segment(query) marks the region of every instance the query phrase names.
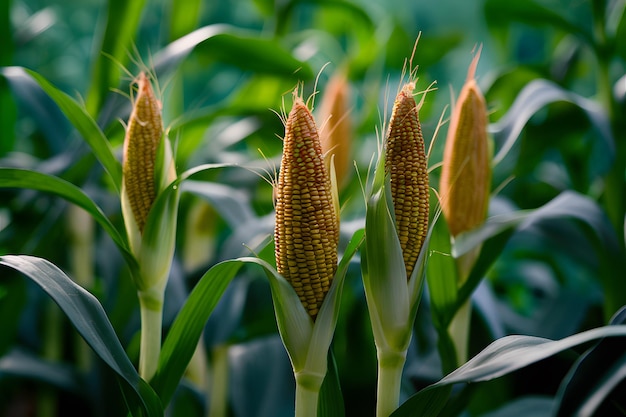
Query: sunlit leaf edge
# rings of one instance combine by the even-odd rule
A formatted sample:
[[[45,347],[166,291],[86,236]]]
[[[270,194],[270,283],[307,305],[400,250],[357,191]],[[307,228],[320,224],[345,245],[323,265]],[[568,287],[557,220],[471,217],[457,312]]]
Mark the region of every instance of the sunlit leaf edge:
[[[422,417],[437,416],[439,412],[446,404],[452,384],[487,381],[497,378],[581,344],[606,337],[626,337],[626,325],[608,326],[593,329],[556,341],[530,336],[507,336],[493,342],[469,361],[437,382],[425,388],[412,396],[393,413],[391,417],[401,417],[418,416]]]

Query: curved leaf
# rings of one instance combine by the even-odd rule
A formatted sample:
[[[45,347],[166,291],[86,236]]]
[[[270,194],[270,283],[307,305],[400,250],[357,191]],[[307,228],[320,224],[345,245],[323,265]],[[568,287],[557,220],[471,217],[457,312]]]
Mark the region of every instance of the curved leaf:
[[[0,68],[0,74],[4,77],[1,81],[0,85],[3,89],[3,95],[7,105],[6,110],[13,110],[14,114],[6,116],[14,117],[13,124],[17,117],[17,104],[27,112],[37,125],[45,138],[52,153],[61,153],[66,145],[70,126],[60,110],[41,88],[33,78],[24,75],[23,69],[19,67]],[[3,138],[1,148],[7,147],[6,152],[13,150],[14,137]],[[3,102],[3,113],[6,111]],[[15,132],[9,133],[14,136]]]
[[[124,381],[124,390],[133,393],[146,416],[163,416],[163,409],[160,401],[150,386],[140,377],[130,361],[115,332],[104,310],[99,302],[94,296],[78,285],[53,264],[43,259],[24,255],[7,255],[0,257],[0,264],[19,271],[40,286],[59,306],[77,330],[100,358]]]
[[[207,320],[218,302],[229,283],[243,265],[241,260],[230,260],[216,265],[207,271],[197,283],[174,321],[162,346],[157,372],[151,382],[152,386],[159,395],[164,405],[168,404],[195,350]]]
[[[612,410],[602,410],[601,415],[617,414],[616,406],[624,410],[623,391],[611,393],[626,377],[626,339],[620,338],[606,338],[583,355],[571,369],[561,385],[557,398],[557,417],[595,415],[603,402]],[[612,324],[624,324],[626,309],[622,309],[613,320]],[[613,399],[609,402],[606,398],[611,395]]]
[[[619,243],[612,227],[606,215],[596,202],[587,196],[571,191],[565,191],[538,209],[513,212],[488,218],[484,225],[477,229],[457,236],[452,249],[453,256],[457,257],[470,250],[474,247],[490,240],[516,227],[518,232],[545,220],[570,218],[585,223],[603,245],[603,251],[614,261],[618,260],[620,255]],[[469,297],[482,278],[486,269],[485,260],[481,252],[482,266],[480,271],[474,271],[459,291],[456,307],[460,307]],[[504,239],[498,238],[498,247],[503,248],[508,235],[502,235]],[[492,260],[496,258],[497,252],[490,254],[484,254]]]
[[[118,193],[121,187],[122,175],[121,165],[115,157],[109,142],[102,131],[94,120],[88,113],[86,109],[65,93],[59,90],[47,81],[44,77],[33,71],[22,67],[6,67],[1,69],[1,73],[12,83],[20,84],[34,80],[57,105],[63,113],[77,130],[90,147],[96,157],[111,177]]]
[[[272,296],[275,303],[275,308],[285,310],[276,314],[279,327],[284,327],[289,329],[281,331],[281,337],[285,338],[284,331],[297,331],[304,328],[296,323],[284,323],[280,317],[291,318],[298,309],[289,309],[281,304],[285,299],[297,304],[301,312],[295,320],[310,319],[290,284],[272,268],[270,264],[258,258],[245,257],[232,260],[228,260],[215,265],[205,273],[195,286],[173,323],[163,345],[156,375],[152,380],[151,384],[162,400],[164,404],[168,404],[194,352],[205,325],[208,319],[228,285],[243,265],[248,264],[255,264],[262,267],[266,272],[272,286]],[[358,233],[348,248],[338,270],[344,273],[350,258],[356,251],[360,242]],[[288,335],[298,340],[303,339],[310,340],[310,331],[308,335]],[[285,296],[277,297],[278,292],[286,292]]]
[[[469,361],[434,384],[424,389],[411,397],[397,410],[393,413],[391,417],[418,416],[424,417],[431,416],[437,416],[440,410],[445,406],[451,385],[457,383],[461,383],[487,381],[505,375],[575,346],[598,339],[612,337],[626,338],[626,325],[608,326],[592,329],[557,341],[529,336],[507,336],[497,340],[491,344]]]
[[[569,102],[578,106],[584,111],[592,124],[600,134],[599,138],[604,142],[604,147],[610,155],[614,155],[614,140],[611,130],[610,121],[604,111],[597,103],[566,90],[547,80],[540,79],[529,82],[518,95],[515,101],[507,113],[496,123],[492,124],[489,128],[500,148],[493,160],[494,166],[502,161],[516,142],[523,128],[531,117],[540,109],[548,104],[559,101]]]
[[[136,265],[136,261],[131,253],[124,235],[121,235],[98,206],[79,188],[72,184],[64,180],[54,176],[34,171],[9,168],[0,168],[0,188],[18,188],[31,189],[51,193],[79,206],[87,211],[100,224],[113,240],[121,252],[129,266],[132,268]]]
[[[195,49],[199,53],[216,60],[232,64],[246,70],[292,76],[295,71],[300,79],[309,79],[313,77],[313,72],[307,64],[298,60],[278,42],[272,39],[260,38],[258,34],[253,32],[247,33],[225,24],[215,24],[200,28],[189,34],[171,43],[155,56],[154,64],[157,74],[169,71]]]

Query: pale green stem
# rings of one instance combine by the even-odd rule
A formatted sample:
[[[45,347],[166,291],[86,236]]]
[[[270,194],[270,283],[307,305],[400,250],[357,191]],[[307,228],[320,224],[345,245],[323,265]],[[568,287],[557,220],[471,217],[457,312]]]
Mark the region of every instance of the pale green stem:
[[[227,389],[229,372],[228,371],[228,346],[219,346],[214,348],[212,354],[212,369],[210,383],[210,392],[211,396],[210,407],[207,414],[211,417],[224,417],[228,415],[228,393]]]
[[[402,374],[406,358],[406,350],[401,352],[388,349],[378,349],[378,375],[377,398],[376,417],[387,417],[399,407],[400,395]]]
[[[162,289],[154,289],[138,292],[141,320],[141,340],[139,366],[139,374],[144,380],[149,381],[156,374],[161,347],[162,315],[164,292]]]
[[[459,309],[448,326],[448,330],[450,337],[453,342],[456,352],[456,366],[460,366],[468,360],[468,347],[470,328],[471,310],[471,299],[468,299]],[[482,245],[478,245],[463,255],[456,259],[457,271],[459,279],[459,288],[466,282],[480,254]]]
[[[94,248],[94,221],[90,214],[83,209],[75,205],[70,205],[68,213],[68,226],[70,234],[69,259],[73,277],[77,284],[88,290],[92,290],[94,286],[94,262],[93,258]],[[81,371],[87,372],[91,369],[92,359],[92,353],[91,349],[80,335],[76,334],[74,340],[74,348],[76,352],[76,360],[78,367]]]
[[[303,370],[295,373],[296,385],[295,412],[295,417],[317,417],[317,413],[319,394],[324,377],[325,375]]]
[[[464,364],[468,358],[468,347],[471,312],[471,299],[468,299],[459,309],[451,322],[448,329],[456,351],[457,362],[457,366]]]

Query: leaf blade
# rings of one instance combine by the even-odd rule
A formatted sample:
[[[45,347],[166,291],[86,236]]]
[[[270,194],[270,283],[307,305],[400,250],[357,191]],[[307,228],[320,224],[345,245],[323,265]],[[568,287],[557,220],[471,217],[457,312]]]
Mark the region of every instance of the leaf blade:
[[[0,264],[20,272],[36,283],[57,303],[80,334],[102,360],[125,381],[127,387],[131,388],[147,416],[156,417],[164,415],[160,400],[152,389],[138,374],[125,352],[104,310],[98,300],[91,294],[76,284],[55,265],[43,259],[25,255],[5,255],[0,258]]]

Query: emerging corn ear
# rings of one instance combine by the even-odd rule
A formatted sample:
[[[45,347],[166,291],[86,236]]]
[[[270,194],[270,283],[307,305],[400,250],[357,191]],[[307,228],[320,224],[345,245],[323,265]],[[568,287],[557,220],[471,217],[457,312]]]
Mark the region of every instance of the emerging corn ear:
[[[155,170],[157,155],[157,151],[163,135],[163,122],[161,118],[161,105],[155,96],[150,81],[142,71],[137,80],[138,90],[133,109],[129,119],[124,140],[124,152],[122,164],[122,195],[125,221],[133,253],[137,253],[148,215],[156,197],[157,190]]]
[[[483,223],[487,213],[490,190],[491,175],[490,148],[488,140],[487,128],[488,120],[485,100],[476,82],[474,75],[480,54],[478,52],[469,68],[467,79],[460,93],[452,114],[444,151],[443,163],[440,182],[440,194],[442,198],[442,209],[452,236],[456,236],[461,233],[475,228]]]
[[[427,162],[424,146],[424,141],[418,116],[418,109],[413,96],[415,86],[412,82],[404,85],[395,100],[385,145],[385,173],[390,176],[391,192],[394,208],[397,232],[402,250],[408,279],[410,278],[427,234],[429,213],[429,184]]]
[[[352,123],[349,112],[350,111],[349,98],[349,85],[345,73],[341,71],[335,74],[327,84],[320,108],[320,120],[324,120],[326,124],[320,133],[320,138],[322,151],[326,156],[328,161],[334,155],[334,164],[338,186],[344,185],[347,181],[351,168],[351,146],[353,139],[353,132]]]
[[[337,250],[339,231],[338,214],[335,206],[330,177],[325,165],[317,129],[312,114],[301,98],[294,95],[294,103],[285,123],[285,134],[280,172],[276,189],[276,205],[275,248],[277,271],[290,282],[310,316],[315,320],[337,268]]]

